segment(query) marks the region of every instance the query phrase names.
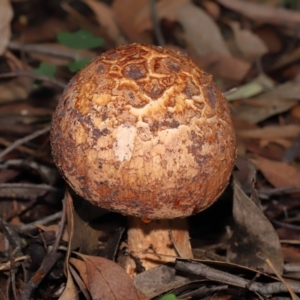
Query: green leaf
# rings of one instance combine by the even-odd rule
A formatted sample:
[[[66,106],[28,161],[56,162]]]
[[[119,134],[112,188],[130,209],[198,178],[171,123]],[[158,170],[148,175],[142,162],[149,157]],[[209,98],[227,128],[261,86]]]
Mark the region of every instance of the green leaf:
[[[168,294],[166,295],[165,295],[161,298],[159,299],[162,300],[182,300],[178,298],[177,298],[175,294]]]
[[[62,32],[58,33],[57,38],[58,42],[67,47],[79,50],[82,49],[91,49],[96,48],[104,44],[104,39],[95,36],[89,31],[82,29],[81,29],[77,31],[72,33],[68,32]]]
[[[88,62],[89,64],[90,59],[80,59],[82,60],[78,60],[68,63],[67,65],[70,71],[70,72],[75,73],[80,70],[87,65]]]
[[[38,68],[32,70],[33,73],[38,75],[45,76],[50,78],[54,78],[56,70],[56,66],[41,62]]]

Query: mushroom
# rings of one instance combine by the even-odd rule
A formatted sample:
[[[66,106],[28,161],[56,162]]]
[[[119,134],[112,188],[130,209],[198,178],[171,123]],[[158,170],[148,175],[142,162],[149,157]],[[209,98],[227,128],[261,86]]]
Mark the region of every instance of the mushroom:
[[[64,91],[53,118],[51,133],[51,142],[54,161],[64,178],[77,193],[90,202],[103,208],[129,216],[128,243],[128,252],[135,260],[128,258],[126,269],[131,276],[136,273],[136,262],[144,268],[148,269],[158,264],[174,260],[175,255],[192,259],[192,252],[189,239],[186,217],[205,209],[215,201],[227,186],[233,167],[236,155],[234,131],[227,102],[225,98],[213,82],[212,77],[197,67],[185,53],[156,46],[136,44],[129,44],[106,52],[93,60],[72,79]]]

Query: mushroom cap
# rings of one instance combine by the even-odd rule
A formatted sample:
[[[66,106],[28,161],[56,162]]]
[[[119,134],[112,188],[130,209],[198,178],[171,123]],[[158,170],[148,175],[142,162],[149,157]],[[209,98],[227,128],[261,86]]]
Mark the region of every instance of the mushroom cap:
[[[236,155],[235,136],[227,101],[213,82],[212,77],[197,67],[187,55],[179,51],[149,45],[131,44],[108,51],[93,60],[73,78],[66,88],[59,102],[53,118],[51,133],[52,150],[55,163],[65,179],[77,193],[95,205],[123,214],[150,219],[170,219],[192,215],[210,206],[226,188],[232,171]]]

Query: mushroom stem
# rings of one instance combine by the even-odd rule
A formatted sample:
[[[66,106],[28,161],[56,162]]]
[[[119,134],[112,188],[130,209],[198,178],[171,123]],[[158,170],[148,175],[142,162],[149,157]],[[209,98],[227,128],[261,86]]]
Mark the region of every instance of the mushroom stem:
[[[157,220],[153,220],[146,224],[142,219],[135,217],[128,217],[128,223],[129,227],[128,232],[128,250],[130,254],[128,257],[125,268],[128,274],[133,277],[137,274],[137,269],[142,266],[146,270],[148,270],[163,263],[172,262],[178,257],[189,259],[193,258],[188,229],[187,219]]]

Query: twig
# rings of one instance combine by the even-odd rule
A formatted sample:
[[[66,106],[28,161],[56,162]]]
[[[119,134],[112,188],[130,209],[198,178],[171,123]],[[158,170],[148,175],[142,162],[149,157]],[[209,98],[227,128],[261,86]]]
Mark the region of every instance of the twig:
[[[56,57],[65,58],[73,60],[87,58],[92,58],[95,56],[92,52],[90,55],[82,55],[79,50],[79,53],[77,50],[66,48],[57,48],[49,47],[49,45],[37,44],[23,44],[19,42],[14,41],[10,41],[8,45],[8,49],[15,50],[24,51],[32,53],[39,53],[49,55]]]
[[[156,0],[149,0],[150,13],[152,22],[153,24],[155,36],[157,40],[158,45],[163,46],[166,44],[164,38],[160,29],[160,26],[158,17],[156,11],[156,6],[155,8],[156,2]]]
[[[8,213],[7,213],[5,217],[5,221],[7,222],[13,218],[21,214],[26,212],[27,211],[35,205],[38,199],[36,197],[35,199],[31,199],[26,205],[22,206],[18,206],[18,208],[16,210],[14,209]]]
[[[300,265],[298,264],[290,263],[288,263],[284,265],[284,273],[299,273],[300,271]]]
[[[10,261],[8,261],[8,262],[0,264],[0,271],[6,271],[11,269],[12,265]],[[14,262],[19,262],[30,259],[28,255],[24,255],[19,257],[18,257],[14,259]]]
[[[63,208],[61,214],[61,219],[59,229],[57,233],[56,238],[51,251],[52,253],[57,252],[61,238],[62,238],[66,221],[66,215],[67,217],[66,211],[66,207],[67,205],[65,200],[66,198],[66,196],[65,195],[63,202]]]
[[[208,279],[230,285],[235,286],[241,287],[246,289],[250,282],[250,280],[245,279],[241,277],[222,271],[212,268],[202,263],[198,262],[185,261],[177,260],[175,267],[176,269],[184,271],[204,277]],[[258,293],[267,297],[273,294],[285,292],[289,292],[285,286],[282,282],[274,282],[265,284],[257,282],[253,282],[249,288],[252,291]],[[294,293],[300,293],[300,284],[299,284],[293,282],[288,285]]]
[[[21,233],[26,233],[31,231],[37,229],[36,225],[43,225],[59,220],[62,216],[62,212],[58,212],[56,213],[51,215],[43,218],[37,221],[30,223],[24,225],[20,227],[15,229],[17,231]]]
[[[50,271],[52,269],[59,259],[63,257],[63,253],[57,252],[58,248],[63,232],[65,226],[66,216],[66,204],[65,197],[63,201],[63,209],[61,213],[61,218],[60,227],[57,234],[56,239],[52,248],[47,254],[43,260],[42,264],[41,265],[35,274],[24,287],[22,292],[21,295],[21,300],[30,300],[32,292],[37,288],[40,283],[44,278]]]
[[[27,200],[32,200],[45,195],[48,192],[60,193],[61,191],[58,189],[46,184],[39,184],[17,183],[0,183],[0,197],[13,198],[17,198]]]
[[[10,262],[11,266],[10,271],[10,275],[7,281],[6,290],[7,299],[9,299],[9,295],[10,287],[11,286],[13,292],[14,298],[15,299],[17,299],[17,295],[15,283],[15,276],[19,266],[21,264],[24,271],[25,273],[25,267],[23,262],[19,263],[15,261],[15,256],[23,256],[23,254],[20,247],[18,242],[14,239],[12,235],[6,227],[2,219],[0,217],[0,230],[5,236],[9,243],[13,248],[14,249],[11,256],[10,257]]]
[[[7,154],[13,150],[17,147],[27,142],[36,138],[41,135],[45,134],[46,133],[50,130],[50,126],[47,127],[36,131],[29,135],[24,137],[17,140],[4,150],[0,153],[0,160]]]
[[[300,226],[287,223],[275,220],[272,220],[271,222],[276,225],[284,228],[288,228],[296,230],[300,231],[298,230],[300,230]]]
[[[0,231],[3,233],[10,244],[14,249],[18,249],[19,250],[18,254],[22,255],[21,251],[20,250],[19,245],[12,236],[11,234],[5,225],[1,217],[0,220]]]
[[[50,163],[54,163],[53,162],[50,158],[46,157],[45,153],[38,153],[35,151],[27,147],[23,146],[19,146],[15,148],[21,152],[28,154],[31,156],[41,158],[46,162],[52,164]],[[0,138],[0,144],[6,147],[9,147],[12,143],[9,141],[1,137]],[[2,169],[2,166],[1,167]]]
[[[268,258],[266,259],[264,259],[264,260],[276,275],[278,279],[282,282],[290,294],[292,299],[293,300],[300,300],[298,296],[292,291],[290,287],[286,281],[280,274],[274,266],[270,259]]]
[[[9,72],[0,74],[0,78],[10,78],[14,77],[23,76],[32,78],[36,80],[39,80],[44,82],[48,82],[63,89],[66,87],[66,83],[60,81],[46,76],[39,75],[29,71],[17,70],[18,71]]]
[[[284,187],[268,189],[258,189],[257,191],[260,197],[267,196],[267,197],[277,195],[283,194],[288,192],[292,192],[300,190],[300,186],[286,186]],[[251,192],[247,190],[246,193]]]

